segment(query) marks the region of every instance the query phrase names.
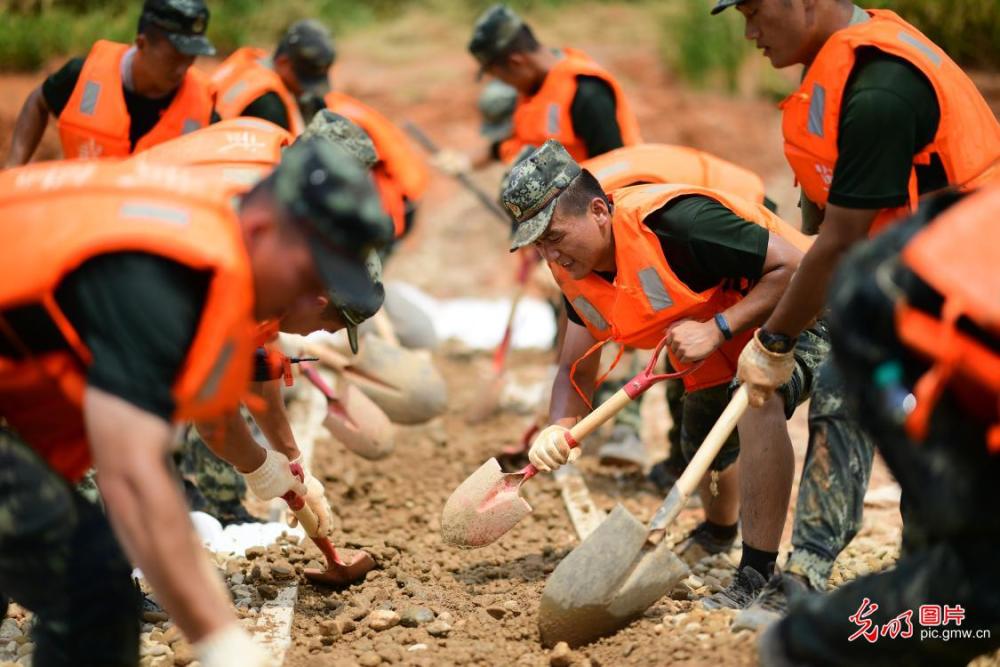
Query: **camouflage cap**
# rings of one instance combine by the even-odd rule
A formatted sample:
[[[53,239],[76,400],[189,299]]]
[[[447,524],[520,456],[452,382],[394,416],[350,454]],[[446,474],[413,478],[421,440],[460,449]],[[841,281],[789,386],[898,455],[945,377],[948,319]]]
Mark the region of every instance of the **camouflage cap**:
[[[711,12],[712,16],[717,14],[731,6],[739,5],[746,0],[718,0],[715,6],[712,8]]]
[[[519,151],[504,173],[501,179],[499,191],[500,195],[499,201],[502,207],[504,207],[503,198],[503,194],[510,182],[511,175],[515,167],[529,157],[538,148],[530,144],[525,144]],[[516,229],[517,221],[509,209],[503,208],[511,218],[512,222],[512,232]]]
[[[293,70],[303,91],[317,95],[324,95],[330,90],[329,70],[335,60],[336,54],[332,37],[326,27],[317,20],[305,19],[296,22],[289,27],[276,49],[276,55],[287,55],[291,62]]]
[[[362,321],[378,310],[384,297],[376,251],[393,239],[393,225],[382,204],[369,173],[352,157],[332,143],[315,136],[297,141],[283,153],[281,161],[272,174],[275,200],[306,233],[317,269],[327,289],[331,304],[339,310],[347,325],[352,347],[356,347],[356,332],[351,331]]]
[[[518,93],[516,89],[499,80],[492,80],[481,91],[478,101],[478,106],[483,120],[481,125],[480,132],[491,141],[503,141],[511,136],[513,127],[513,113],[516,106]]]
[[[378,162],[378,155],[375,146],[367,133],[358,125],[349,119],[328,109],[321,109],[313,118],[299,139],[306,139],[314,136],[329,140],[349,154],[369,170]]]
[[[141,34],[148,25],[156,26],[163,31],[168,39],[179,52],[186,55],[201,56],[210,56],[215,54],[215,48],[205,35],[209,18],[209,11],[203,0],[145,0],[139,19],[139,30]]]
[[[500,58],[524,25],[523,19],[505,4],[495,4],[480,15],[474,27],[468,49],[480,64],[480,77],[484,70]]]
[[[543,235],[550,223],[558,197],[581,172],[581,168],[560,143],[550,138],[538,149],[512,168],[507,185],[501,196],[502,203],[516,222],[511,248],[512,252],[534,242]]]

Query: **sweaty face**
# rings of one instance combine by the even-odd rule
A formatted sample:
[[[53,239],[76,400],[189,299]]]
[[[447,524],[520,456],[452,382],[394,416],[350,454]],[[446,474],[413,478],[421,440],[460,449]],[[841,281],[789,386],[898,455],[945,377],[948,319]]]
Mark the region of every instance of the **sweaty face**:
[[[161,37],[156,39],[146,39],[141,47],[144,52],[143,56],[150,81],[156,89],[155,94],[164,95],[178,88],[183,81],[188,69],[195,62],[195,56],[186,55],[177,50],[167,38]]]
[[[602,233],[602,226],[599,222],[608,212],[601,201],[600,204],[593,204],[581,215],[568,215],[560,210],[558,202],[547,231],[534,244],[544,259],[562,267],[575,279],[582,279],[605,262],[611,249],[610,234]]]
[[[736,6],[746,22],[745,33],[746,39],[754,41],[776,69],[806,62],[804,56],[809,38],[806,10],[802,0],[748,0]]]

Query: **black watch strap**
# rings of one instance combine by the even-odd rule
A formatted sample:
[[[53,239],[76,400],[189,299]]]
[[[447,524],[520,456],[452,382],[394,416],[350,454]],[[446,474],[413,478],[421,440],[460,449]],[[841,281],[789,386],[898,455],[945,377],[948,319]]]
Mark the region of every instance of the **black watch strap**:
[[[725,317],[722,313],[716,313],[714,316],[714,320],[717,326],[723,335],[725,340],[733,340],[733,333]]]
[[[758,330],[757,335],[762,346],[768,351],[779,354],[784,354],[792,351],[798,339],[784,334],[768,331],[762,328]]]

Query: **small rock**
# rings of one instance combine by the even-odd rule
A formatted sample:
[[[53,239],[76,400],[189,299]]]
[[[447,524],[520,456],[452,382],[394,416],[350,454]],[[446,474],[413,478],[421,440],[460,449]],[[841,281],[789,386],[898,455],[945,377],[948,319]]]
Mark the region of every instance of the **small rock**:
[[[421,643],[417,643],[408,647],[406,651],[412,652],[423,651],[428,649],[427,644]]]
[[[396,626],[400,621],[400,616],[393,611],[380,609],[373,612],[369,615],[368,623],[371,628],[376,631],[383,631]]]
[[[350,606],[346,609],[346,613],[352,620],[359,621],[363,619],[369,614],[369,609],[366,607]]]
[[[549,655],[549,664],[553,667],[569,667],[573,664],[574,657],[571,650],[566,642],[558,642]]]
[[[438,619],[444,622],[449,624],[454,622],[454,618],[452,614],[447,611],[443,611],[438,614]]]
[[[151,623],[161,623],[169,619],[167,612],[147,610],[142,612],[142,620]]]
[[[376,653],[372,651],[362,654],[358,659],[358,663],[364,667],[376,667],[382,663],[382,658]]]
[[[426,629],[429,634],[434,637],[447,637],[452,627],[449,623],[448,623],[440,618],[438,620],[427,625]]]
[[[21,630],[16,621],[12,618],[5,618],[0,625],[0,643],[6,643],[23,635]]]
[[[499,620],[503,619],[507,612],[506,608],[499,606],[494,605],[487,607],[486,612],[495,619]]]
[[[262,584],[257,587],[257,590],[261,597],[267,600],[272,600],[276,599],[278,592],[277,588],[273,585],[267,584]]]
[[[342,633],[341,625],[335,620],[325,620],[320,622],[319,627],[320,634],[325,637],[330,637],[334,638],[339,637]]]
[[[434,615],[433,611],[425,607],[418,607],[409,607],[404,610],[400,617],[400,623],[405,627],[416,627],[430,622],[434,620]]]
[[[245,552],[245,556],[247,560],[253,560],[261,557],[265,555],[265,550],[263,547],[255,546],[247,548]]]
[[[172,646],[174,653],[174,664],[178,667],[186,667],[196,661],[196,656],[192,647],[186,642],[179,642]]]
[[[153,657],[160,656],[164,656],[171,652],[168,646],[161,644],[155,644],[148,646],[145,655]]]
[[[519,615],[520,611],[520,606],[516,601],[512,600],[507,600],[502,604],[503,608],[510,612],[514,613],[515,615]]]
[[[245,580],[245,576],[242,573],[238,572],[230,577],[230,582],[234,585],[238,585],[243,584]]]
[[[340,634],[346,634],[352,632],[356,629],[356,624],[352,619],[348,618],[339,618],[334,621],[340,629]]]
[[[628,657],[638,647],[633,643],[629,643],[623,651],[623,656]]]
[[[284,581],[289,580],[295,577],[295,568],[287,561],[281,560],[271,564],[271,575],[275,580]]]

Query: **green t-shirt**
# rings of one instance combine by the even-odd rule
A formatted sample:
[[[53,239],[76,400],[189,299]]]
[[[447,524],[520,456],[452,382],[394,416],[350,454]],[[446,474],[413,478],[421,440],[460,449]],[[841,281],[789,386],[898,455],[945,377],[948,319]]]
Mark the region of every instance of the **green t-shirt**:
[[[274,92],[267,92],[254,100],[246,106],[240,115],[264,119],[290,131],[291,127],[290,122],[286,108],[280,96]]]
[[[929,81],[916,67],[906,61],[873,48],[861,48],[857,54],[857,60],[845,89],[838,131],[838,155],[828,197],[829,204],[852,209],[872,209],[893,208],[907,204],[909,197],[909,180],[914,156],[932,141],[938,129],[940,111],[936,95]],[[939,157],[934,155],[930,165],[916,167],[918,191],[922,194],[947,187],[947,177]],[[803,228],[808,234],[816,231],[823,212],[806,200],[803,204]]]
[[[197,331],[211,276],[163,258],[143,253],[119,253],[94,257],[68,275],[57,288],[56,301],[93,355],[93,361],[86,372],[88,384],[123,399],[141,409],[167,420],[171,419],[175,406],[171,391]],[[33,305],[6,311],[4,315],[22,342],[34,353],[67,349],[68,344],[39,305]],[[0,354],[20,357],[20,351],[0,334]]]
[[[665,258],[678,279],[695,292],[702,292],[724,282],[745,279],[755,283],[762,275],[769,239],[769,232],[763,227],[740,217],[714,199],[699,195],[691,195],[674,200],[645,218],[644,224],[658,236]],[[583,321],[564,297],[568,319],[583,326]],[[614,279],[615,273],[597,273],[609,282]]]
[[[125,106],[130,118],[129,138],[131,150],[155,126],[174,99],[176,91],[161,98],[149,98],[135,93],[123,87]],[[71,59],[61,68],[46,78],[42,84],[42,95],[51,113],[58,119],[67,104],[79,79],[85,59],[80,57]],[[217,122],[220,118],[213,109],[210,122]]]

